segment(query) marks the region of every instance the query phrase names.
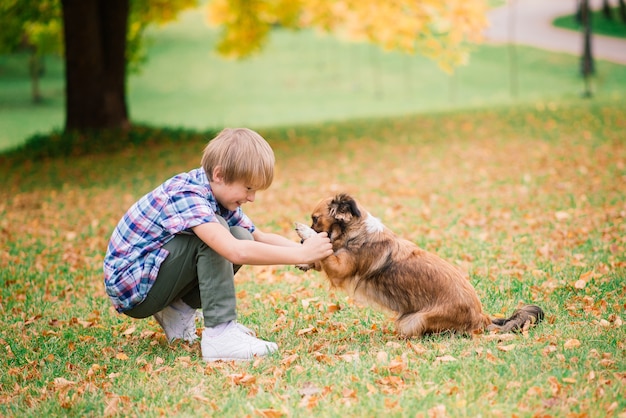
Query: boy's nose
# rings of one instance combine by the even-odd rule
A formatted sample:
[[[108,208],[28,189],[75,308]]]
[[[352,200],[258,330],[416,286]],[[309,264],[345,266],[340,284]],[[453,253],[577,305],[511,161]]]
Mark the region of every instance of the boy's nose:
[[[256,191],[250,191],[249,193],[248,191],[247,200],[250,202],[254,202],[255,198]]]

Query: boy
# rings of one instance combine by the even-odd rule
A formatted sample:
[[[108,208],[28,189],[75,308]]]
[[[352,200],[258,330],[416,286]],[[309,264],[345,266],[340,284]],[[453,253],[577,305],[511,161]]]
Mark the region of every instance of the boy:
[[[236,303],[234,275],[242,264],[260,265],[277,264],[291,265],[312,263],[333,254],[327,234],[322,233],[300,244],[276,234],[260,232],[240,208],[245,203],[254,201],[256,191],[267,189],[273,180],[274,154],[268,143],[257,133],[248,129],[223,129],[204,149],[200,168],[174,176],[136,202],[122,218],[112,235],[104,261],[104,278],[106,290],[116,310],[134,318],[154,317],[163,329],[169,342],[178,339],[192,342],[196,339],[195,316],[197,308],[202,308],[205,328],[200,342],[204,361],[227,360],[246,360],[265,355],[277,350],[277,345],[257,338],[251,330],[236,322]]]

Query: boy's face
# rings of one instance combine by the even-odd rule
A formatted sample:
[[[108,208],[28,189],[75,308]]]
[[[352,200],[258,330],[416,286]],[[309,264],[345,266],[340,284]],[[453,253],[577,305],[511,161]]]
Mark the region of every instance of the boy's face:
[[[218,171],[214,173],[213,180],[211,183],[211,188],[216,199],[223,207],[229,210],[235,210],[242,205],[248,202],[254,202],[255,198],[256,190],[241,181],[237,181],[229,183],[225,182]]]

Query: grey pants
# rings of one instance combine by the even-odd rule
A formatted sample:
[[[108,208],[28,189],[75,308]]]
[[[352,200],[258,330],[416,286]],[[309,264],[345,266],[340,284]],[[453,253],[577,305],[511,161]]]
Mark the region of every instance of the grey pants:
[[[169,254],[160,267],[158,275],[145,300],[141,304],[123,313],[134,318],[144,318],[150,316],[168,306],[174,301],[180,298],[187,304],[194,308],[202,308],[205,327],[212,327],[228,321],[236,319],[236,299],[234,283],[234,275],[241,266],[234,265],[214,251],[195,235],[179,234],[162,247],[168,250]],[[239,227],[230,227],[230,233],[238,239],[254,240],[252,236],[246,229]],[[224,218],[218,217],[220,222],[224,227],[229,228]]]

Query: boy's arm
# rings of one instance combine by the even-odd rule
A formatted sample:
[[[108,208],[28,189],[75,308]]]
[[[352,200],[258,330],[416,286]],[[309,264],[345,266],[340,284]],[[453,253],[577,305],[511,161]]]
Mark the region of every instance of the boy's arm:
[[[216,222],[208,222],[192,228],[195,234],[211,248],[234,264],[241,265],[262,265],[281,264],[285,265],[310,264],[327,257],[332,254],[332,246],[326,233],[320,233],[308,239],[302,244],[286,245],[290,241],[275,234],[260,234],[260,239],[268,239],[270,242],[256,241],[258,234],[255,230],[255,241],[248,240],[239,240],[230,234],[227,228]]]
[[[278,246],[287,247],[296,247],[300,246],[300,244],[287,238],[277,234],[271,233],[267,233],[257,230],[252,234],[256,241]]]

